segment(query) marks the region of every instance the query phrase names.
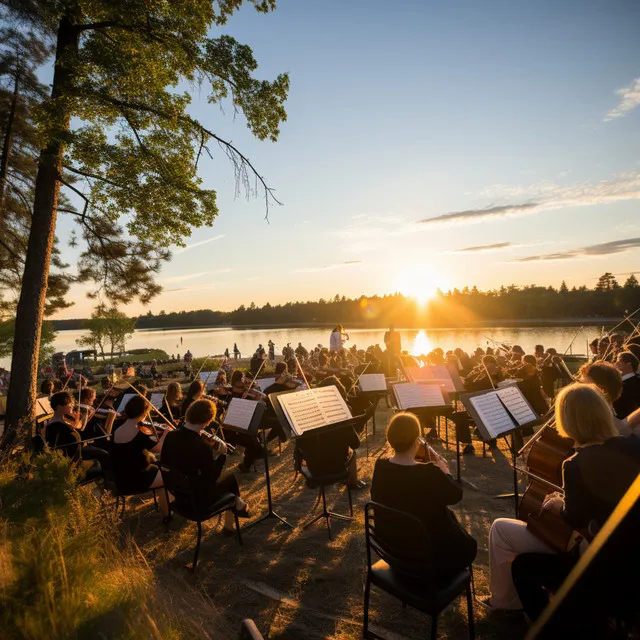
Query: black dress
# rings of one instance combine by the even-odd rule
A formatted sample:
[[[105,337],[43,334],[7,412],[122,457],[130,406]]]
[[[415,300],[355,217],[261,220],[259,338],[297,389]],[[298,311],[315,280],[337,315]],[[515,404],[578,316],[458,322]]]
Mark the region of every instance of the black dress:
[[[45,439],[50,448],[62,451],[63,455],[69,457],[75,462],[81,460],[81,437],[77,430],[72,427],[65,422],[56,420],[51,422],[46,426],[45,433]]]
[[[161,462],[183,473],[188,479],[195,498],[196,505],[199,510],[204,511],[224,493],[232,493],[239,497],[239,488],[236,478],[231,474],[221,475],[226,459],[225,455],[214,456],[214,451],[211,446],[205,443],[197,432],[183,427],[168,434],[165,438],[161,455]]]
[[[154,463],[154,458],[150,452],[157,444],[156,440],[139,431],[131,441],[122,443],[114,442],[111,451],[111,461],[117,487],[120,492],[128,494],[142,492],[148,489],[155,479],[159,468]]]
[[[477,544],[474,538],[461,526],[448,506],[459,502],[462,498],[462,490],[450,475],[444,473],[433,463],[406,466],[393,463],[388,459],[379,459],[375,466],[371,490],[372,500],[389,507],[412,514],[421,520],[425,525],[431,546],[434,568],[438,577],[444,579],[469,566],[476,556]],[[393,522],[383,528],[391,544],[403,548],[407,558],[425,558],[424,541],[407,537],[405,531],[393,527]]]
[[[353,450],[360,446],[360,441],[353,427],[347,425],[332,429],[311,431],[296,439],[297,448],[302,458],[306,463],[309,470],[314,476],[331,475],[339,473],[345,470],[353,455]]]

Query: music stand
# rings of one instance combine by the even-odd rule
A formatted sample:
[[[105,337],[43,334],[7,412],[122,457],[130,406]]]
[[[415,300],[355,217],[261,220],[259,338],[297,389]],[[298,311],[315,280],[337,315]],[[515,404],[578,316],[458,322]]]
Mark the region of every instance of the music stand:
[[[247,433],[257,436],[266,410],[266,405],[261,402],[252,400],[233,398],[228,408],[231,409],[231,404],[240,400],[243,405],[250,406],[249,402],[255,406],[249,423],[246,428],[240,427],[236,424],[230,424],[226,422],[229,416],[229,409],[225,415],[225,420],[221,426],[226,429],[230,429],[239,433]],[[257,524],[270,518],[275,518],[284,524],[292,528],[294,527],[278,514],[273,509],[268,451],[266,435],[266,429],[261,429],[262,435],[263,457],[265,468],[265,474],[268,504],[268,508],[267,512],[252,522],[244,526],[245,530],[250,528]]]
[[[515,385],[498,389],[491,389],[461,395],[460,399],[474,421],[482,440],[486,442],[497,438],[510,436],[511,461],[513,472],[513,494],[500,494],[497,498],[514,498],[514,508],[516,520],[518,516],[519,496],[517,469],[517,449],[515,443],[515,433],[524,426],[532,426],[539,423],[539,418],[518,387]],[[486,398],[487,404],[479,402],[476,398]]]
[[[372,433],[374,437],[376,433],[376,412],[378,404],[382,398],[388,394],[388,386],[384,374],[361,374],[359,381],[360,394],[373,405],[372,422]],[[366,433],[366,449],[367,459],[369,456],[368,430]]]

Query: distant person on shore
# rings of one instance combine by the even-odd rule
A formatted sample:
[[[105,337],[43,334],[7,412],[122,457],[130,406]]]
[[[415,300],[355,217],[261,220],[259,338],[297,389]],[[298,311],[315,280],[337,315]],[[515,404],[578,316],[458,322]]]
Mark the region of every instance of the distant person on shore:
[[[192,362],[193,358],[193,356],[189,349],[186,353],[185,353],[183,358],[184,362],[188,363]]]
[[[349,340],[349,335],[344,330],[341,324],[338,324],[333,330],[330,335],[330,351],[335,352],[341,351],[344,347],[344,343]]]
[[[270,339],[268,342],[268,346],[269,360],[272,362],[276,361],[275,360],[275,343]]]
[[[224,352],[224,357],[227,359],[231,358],[230,357],[230,353],[228,348],[226,348]]]
[[[234,355],[234,359],[237,360],[240,358],[241,358],[241,353],[239,349],[238,348],[237,343],[234,343],[233,350]]]

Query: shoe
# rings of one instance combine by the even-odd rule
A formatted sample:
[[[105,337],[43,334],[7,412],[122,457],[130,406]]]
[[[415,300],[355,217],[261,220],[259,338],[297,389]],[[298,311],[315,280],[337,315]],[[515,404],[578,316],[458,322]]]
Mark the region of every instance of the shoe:
[[[241,510],[234,509],[234,511],[238,518],[243,518],[247,519],[251,517],[246,504],[245,507]]]
[[[475,454],[475,450],[472,444],[469,444],[464,447],[463,452],[462,450],[463,455],[473,455]]]
[[[368,484],[364,481],[360,480],[359,479],[355,485],[349,485],[349,488],[353,491],[357,491],[362,490],[368,487]]]
[[[168,525],[173,519],[173,517],[171,513],[170,515],[166,516],[163,517],[162,520],[163,525]]]
[[[496,611],[492,605],[491,600],[491,596],[480,596],[475,599],[476,603],[482,607],[486,611],[492,612]]]

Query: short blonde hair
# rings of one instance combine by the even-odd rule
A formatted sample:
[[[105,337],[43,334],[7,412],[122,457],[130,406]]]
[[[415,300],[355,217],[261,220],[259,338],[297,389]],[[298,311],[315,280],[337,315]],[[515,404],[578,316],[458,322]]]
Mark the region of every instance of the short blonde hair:
[[[386,431],[387,440],[396,452],[401,453],[408,451],[420,434],[420,424],[418,418],[413,414],[406,412],[402,412],[395,415],[390,421]]]
[[[614,424],[612,409],[598,386],[591,384],[585,384],[577,383],[563,388],[556,397],[555,406],[556,423],[560,433],[571,438],[579,445],[595,442],[602,442],[618,434]]]

